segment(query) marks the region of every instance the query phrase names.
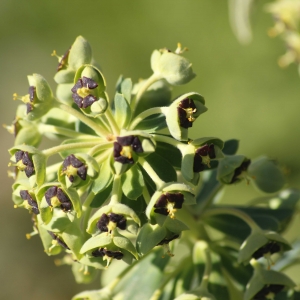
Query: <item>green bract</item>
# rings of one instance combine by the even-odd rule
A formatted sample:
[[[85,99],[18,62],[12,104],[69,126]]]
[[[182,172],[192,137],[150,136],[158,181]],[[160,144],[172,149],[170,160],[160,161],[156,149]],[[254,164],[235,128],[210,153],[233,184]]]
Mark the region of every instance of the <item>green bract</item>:
[[[41,239],[46,254],[50,256],[60,254],[59,264],[69,264],[78,283],[90,283],[100,271],[103,289],[79,293],[72,299],[107,300],[230,300],[271,299],[278,291],[284,293],[293,286],[292,281],[282,273],[271,270],[259,270],[255,263],[263,257],[267,259],[269,269],[273,263],[270,256],[277,252],[277,266],[284,270],[294,261],[286,253],[282,260],[279,255],[290,249],[290,244],[281,235],[290,223],[298,203],[300,191],[290,189],[257,199],[246,207],[242,196],[237,206],[218,203],[225,185],[238,183],[244,179],[265,193],[274,193],[283,188],[285,181],[281,170],[273,160],[263,157],[252,161],[243,155],[237,154],[239,142],[233,139],[224,142],[216,137],[197,137],[191,140],[188,130],[202,113],[207,111],[203,96],[196,92],[185,93],[174,99],[170,85],[182,85],[195,77],[190,62],[181,55],[184,51],[179,44],[174,53],[166,49],[154,51],[151,57],[152,76],[135,83],[129,78],[119,77],[114,95],[108,96],[106,79],[93,58],[91,45],[80,35],[67,52],[61,57],[54,78],[57,85],[55,98],[45,79],[37,73],[29,76],[29,94],[20,98],[25,104],[19,105],[12,126],[5,126],[15,137],[14,145],[9,151],[11,157],[12,197],[15,207],[24,208],[31,216],[33,231],[27,235],[27,239],[37,234]],[[52,140],[52,146],[46,150],[39,142],[45,138]]]

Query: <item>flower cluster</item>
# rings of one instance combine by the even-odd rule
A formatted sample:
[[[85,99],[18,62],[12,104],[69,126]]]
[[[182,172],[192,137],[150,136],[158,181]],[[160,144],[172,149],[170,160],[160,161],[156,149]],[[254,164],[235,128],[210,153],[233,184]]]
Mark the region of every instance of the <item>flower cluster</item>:
[[[106,82],[104,76],[95,63],[89,43],[81,35],[59,60],[55,80],[58,85],[55,95],[44,78],[36,73],[29,77],[29,94],[23,97],[13,96],[24,102],[18,106],[16,121],[7,129],[15,135],[15,144],[9,151],[11,158],[10,166],[14,167],[13,199],[15,206],[27,209],[32,216],[33,232],[27,236],[38,234],[48,255],[61,255],[61,261],[71,265],[77,281],[86,283],[95,277],[90,275],[107,268],[118,268],[118,262],[111,265],[112,261],[123,260],[129,266],[103,290],[80,293],[72,299],[112,299],[121,278],[125,287],[134,275],[142,288],[147,282],[143,269],[155,273],[155,283],[146,291],[143,299],[160,299],[161,287],[166,267],[169,291],[174,291],[165,299],[200,299],[222,298],[217,294],[227,288],[221,284],[220,289],[209,290],[210,273],[214,271],[221,279],[223,270],[230,274],[234,287],[251,280],[245,294],[246,300],[265,298],[294,286],[285,276],[283,282],[279,284],[278,279],[282,274],[269,270],[264,273],[264,281],[256,282],[262,276],[260,271],[252,273],[247,264],[253,259],[267,258],[270,267],[272,254],[289,250],[291,245],[275,232],[279,228],[264,228],[255,217],[260,214],[262,218],[272,210],[259,208],[255,212],[234,208],[223,208],[213,201],[217,193],[226,185],[236,184],[244,180],[253,183],[256,188],[267,193],[275,193],[284,186],[284,177],[276,162],[266,157],[261,157],[253,160],[236,153],[238,145],[236,140],[223,141],[214,137],[189,138],[188,131],[207,110],[203,96],[195,92],[186,93],[172,100],[169,85],[185,84],[195,77],[191,64],[181,55],[185,50],[179,45],[174,52],[167,49],[155,50],[151,57],[151,67],[154,73],[147,79],[134,85],[130,79],[121,77],[118,81],[114,98],[110,100],[106,92]],[[211,226],[228,235],[228,245],[222,246],[220,241],[209,236],[206,226]],[[174,264],[170,258],[176,253],[177,243],[183,243],[194,255],[179,255],[182,261]],[[247,224],[252,230],[249,235],[247,228],[233,238],[226,231],[232,222],[242,228]],[[42,136],[59,141],[57,145],[48,149],[39,149]],[[237,260],[247,266],[241,265],[243,277],[236,276],[234,266]],[[124,292],[126,299],[136,299],[131,290]],[[54,163],[48,159],[55,155],[60,158]],[[241,243],[241,248],[231,246],[237,242]]]

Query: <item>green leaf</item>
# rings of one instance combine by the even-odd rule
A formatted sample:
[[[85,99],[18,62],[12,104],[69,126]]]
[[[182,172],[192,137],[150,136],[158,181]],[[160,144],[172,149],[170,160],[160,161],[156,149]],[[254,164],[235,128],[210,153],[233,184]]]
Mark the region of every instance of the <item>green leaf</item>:
[[[130,106],[125,98],[122,94],[116,93],[114,100],[115,114],[115,119],[118,124],[119,127],[122,128],[126,128],[131,117],[131,110]]]
[[[96,194],[97,194],[105,189],[111,184],[113,177],[110,166],[109,160],[107,158],[102,164],[100,168],[99,175],[94,181],[92,191]]]
[[[164,269],[169,261],[169,257],[162,258],[163,254],[163,249],[160,247],[151,252],[130,270],[121,280],[118,284],[115,289],[116,295],[115,294],[116,299],[122,295],[123,299],[137,300],[146,299],[150,299],[155,290],[161,286],[164,274]],[[147,276],[145,276],[145,271],[147,271]],[[139,289],[136,287],[143,287]]]
[[[152,167],[157,174],[163,181],[168,182],[176,181],[177,180],[177,176],[176,172],[173,167],[164,157],[154,153],[147,155],[146,159],[148,162]]]
[[[123,80],[121,84],[121,95],[122,93],[128,103],[130,103],[131,99],[132,85],[132,80],[129,78],[127,78]]]
[[[151,225],[147,222],[141,229],[137,238],[136,245],[138,252],[140,255],[144,255],[148,253],[151,250],[160,242],[165,238],[167,231],[165,228],[158,225]]]
[[[106,246],[112,243],[112,239],[111,235],[107,235],[107,233],[106,232],[93,237],[92,237],[85,242],[82,246],[80,252],[82,254],[91,250],[102,247]]]
[[[180,169],[181,165],[181,160],[182,156],[180,150],[173,146],[167,143],[161,142],[157,142],[156,149],[156,151],[155,151],[158,155],[162,156],[175,168],[176,168]]]
[[[102,206],[109,197],[111,193],[112,189],[112,180],[111,180],[109,185],[96,194],[92,201],[90,205],[90,207],[97,208]],[[111,179],[113,178],[112,176]]]
[[[232,155],[236,154],[237,151],[239,146],[239,140],[234,139],[230,139],[230,140],[225,141],[224,146],[222,150],[225,155]]]
[[[140,169],[137,165],[135,165],[125,173],[123,174],[121,178],[122,182],[122,190],[125,195],[130,199],[136,200],[142,194],[144,186],[145,186],[143,177],[142,173]]]

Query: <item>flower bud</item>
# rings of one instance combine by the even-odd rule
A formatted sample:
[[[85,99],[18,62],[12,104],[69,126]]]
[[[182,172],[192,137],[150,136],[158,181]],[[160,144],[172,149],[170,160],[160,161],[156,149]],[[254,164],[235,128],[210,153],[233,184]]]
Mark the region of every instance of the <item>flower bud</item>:
[[[154,73],[157,74],[166,80],[169,84],[174,85],[181,85],[187,83],[191,80],[196,76],[192,69],[192,65],[187,59],[183,57],[176,51],[173,53],[166,49],[159,50],[161,51],[155,50],[151,57],[151,67]]]

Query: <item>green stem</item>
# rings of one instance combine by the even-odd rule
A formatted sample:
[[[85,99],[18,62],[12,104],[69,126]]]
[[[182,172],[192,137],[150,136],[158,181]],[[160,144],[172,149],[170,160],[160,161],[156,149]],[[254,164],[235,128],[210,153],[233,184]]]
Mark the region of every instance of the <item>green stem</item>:
[[[112,113],[111,107],[109,106],[105,112],[105,116],[109,124],[112,129],[113,134],[116,136],[118,136],[120,132],[120,129]]]
[[[115,175],[114,177],[112,190],[111,195],[111,199],[109,204],[111,205],[115,204],[120,203],[121,199],[122,192],[121,185],[121,175]]]
[[[166,183],[162,180],[160,178],[149,163],[142,157],[141,158],[140,156],[138,161],[139,163],[144,169],[148,174],[155,184],[157,189],[159,190],[161,186],[165,184]]]
[[[260,228],[252,218],[248,215],[242,211],[234,208],[213,208],[206,210],[201,216],[201,218],[207,218],[211,216],[218,215],[226,214],[235,216],[239,218],[245,222],[251,229],[252,230],[260,230]]]
[[[174,139],[174,138],[168,136],[156,134],[152,134],[152,135],[155,140],[155,141],[160,142],[166,143],[171,145],[178,149],[182,152],[187,145]]]
[[[169,275],[163,282],[158,289],[155,290],[150,299],[151,300],[159,300],[161,295],[164,290],[165,286],[169,283],[169,281],[175,277],[186,267],[187,267],[187,261],[191,258],[188,256],[189,257],[181,261],[180,265],[176,267],[175,271],[170,274]]]
[[[157,81],[161,79],[161,75],[153,73],[144,83],[136,95],[132,100],[130,104],[133,113],[138,104],[142,96],[151,85]]]
[[[106,143],[99,144],[91,148],[88,152],[89,155],[92,156],[93,156],[99,152],[105,150],[109,148],[111,148],[112,144],[112,142],[104,142]]]
[[[47,157],[48,157],[63,151],[73,149],[88,148],[93,147],[99,144],[99,142],[78,142],[80,143],[75,143],[65,144],[53,147],[42,151],[43,154]]]
[[[145,201],[147,205],[148,205],[151,199],[151,197],[147,188],[146,185],[145,185],[143,189],[143,194],[142,192]]]
[[[160,107],[155,107],[148,109],[139,114],[131,123],[129,129],[129,130],[133,130],[141,121],[150,116],[155,114],[159,114],[163,112],[162,111]]]
[[[209,281],[210,273],[211,275],[212,264],[211,257],[209,251],[210,250],[206,247],[207,248],[203,249],[203,253],[205,257],[205,267],[204,274],[203,274],[201,283],[199,288],[207,290],[208,285]]]
[[[86,232],[88,222],[90,217],[91,212],[93,208],[91,207],[90,206],[91,203],[95,196],[95,195],[91,190],[84,202],[82,206],[83,213],[84,215],[82,223],[82,227],[86,238],[87,237],[90,235]]]
[[[71,107],[58,101],[55,104],[56,107],[63,110],[72,115],[79,120],[84,123],[88,126],[95,131],[95,133],[104,138],[110,133],[108,132],[103,128],[82,113]]]
[[[62,127],[52,125],[44,124],[38,124],[38,128],[41,133],[51,133],[68,137],[75,138],[82,136],[83,134],[70,129],[66,129]],[[96,136],[91,135],[91,137],[95,137]]]

